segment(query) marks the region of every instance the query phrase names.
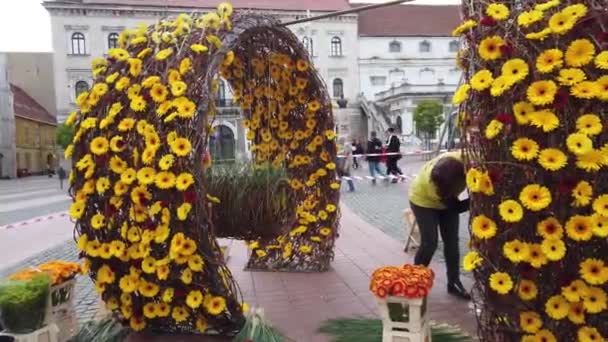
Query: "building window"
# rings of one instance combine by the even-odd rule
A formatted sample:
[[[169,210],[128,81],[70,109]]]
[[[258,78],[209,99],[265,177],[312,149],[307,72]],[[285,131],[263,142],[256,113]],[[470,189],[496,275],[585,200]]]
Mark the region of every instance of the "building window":
[[[330,52],[330,56],[339,57],[337,56],[342,56],[342,43],[340,38],[338,37],[333,37],[331,40]]]
[[[449,51],[452,52],[458,52],[460,48],[460,43],[457,41],[451,41],[449,44]]]
[[[80,94],[89,90],[89,86],[87,82],[85,81],[79,81],[75,83],[75,96],[77,99]]]
[[[235,161],[235,141],[234,134],[231,128],[224,125],[219,125],[214,128],[214,133],[210,136],[209,145],[209,149],[211,156],[214,161]]]
[[[224,80],[219,80],[218,100],[218,106],[220,107],[224,107],[227,105],[226,100],[226,86]]]
[[[393,41],[389,43],[389,52],[393,53],[397,53],[401,52],[401,43],[397,41]]]
[[[77,32],[76,32],[72,34],[71,39],[71,53],[74,55],[85,55],[86,53],[85,37],[83,33]]]
[[[403,70],[396,68],[394,69],[392,69],[389,73],[389,78],[391,83],[396,84],[399,82],[403,82],[405,79],[405,73]]]
[[[314,56],[314,50],[313,39],[307,36],[305,36],[302,38],[302,42],[304,46],[307,50],[309,54],[311,57]]]
[[[386,84],[387,78],[386,76],[371,76],[370,79],[372,85],[377,86],[382,86]]]
[[[117,48],[118,46],[118,41],[119,37],[118,33],[110,33],[108,36],[108,49]]]
[[[419,46],[419,51],[422,52],[430,52],[431,50],[431,43],[425,40],[426,41],[421,42]]]
[[[339,99],[344,97],[343,84],[343,83],[342,79],[338,78],[335,78],[333,82],[333,94],[334,98],[339,98]]]
[[[398,132],[401,133],[403,132],[403,124],[401,116],[397,116],[396,119],[396,124]]]

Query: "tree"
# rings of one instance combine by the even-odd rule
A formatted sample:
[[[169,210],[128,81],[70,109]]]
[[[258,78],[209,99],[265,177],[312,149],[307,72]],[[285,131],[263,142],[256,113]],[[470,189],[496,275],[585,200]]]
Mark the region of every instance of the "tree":
[[[64,149],[66,149],[68,145],[72,143],[73,138],[74,134],[74,130],[73,126],[68,126],[64,124],[60,124],[57,126],[56,133],[56,141],[59,146],[60,146]]]
[[[444,121],[443,105],[437,101],[427,100],[419,103],[415,109],[413,119],[416,125],[417,135],[424,140],[426,149],[430,147],[430,141]]]

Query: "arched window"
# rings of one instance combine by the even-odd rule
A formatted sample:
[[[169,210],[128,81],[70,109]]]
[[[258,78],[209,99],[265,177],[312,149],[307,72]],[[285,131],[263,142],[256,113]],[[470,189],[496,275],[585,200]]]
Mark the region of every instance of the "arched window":
[[[108,36],[108,49],[117,48],[118,46],[118,41],[119,37],[118,33],[110,33]]]
[[[389,52],[396,53],[401,52],[401,43],[397,41],[393,41],[389,43]]]
[[[431,50],[431,44],[430,42],[425,40],[426,41],[422,41],[419,46],[419,51],[422,52],[430,52]]]
[[[89,86],[87,82],[85,81],[79,81],[75,83],[75,97],[77,98],[80,94],[89,90]]]
[[[341,39],[338,37],[334,36],[331,40],[330,52],[330,56],[342,56],[342,46]]]
[[[209,145],[209,149],[211,156],[214,161],[235,161],[235,143],[234,134],[231,128],[224,125],[219,125],[214,128],[214,133],[210,136]]]
[[[302,42],[311,57],[314,56],[314,47],[312,38],[308,37],[309,36],[305,36],[302,38]]]
[[[343,83],[342,79],[338,78],[337,78],[333,80],[333,94],[334,98],[339,98],[339,99],[344,97],[343,84]]]
[[[449,44],[449,51],[452,52],[458,52],[460,48],[460,43],[457,41],[451,41]]]
[[[85,55],[86,53],[85,37],[83,33],[77,32],[76,32],[72,34],[71,39],[71,50],[72,54],[77,55]]]
[[[403,132],[403,124],[401,116],[397,116],[396,119],[396,124],[398,132],[401,133]]]

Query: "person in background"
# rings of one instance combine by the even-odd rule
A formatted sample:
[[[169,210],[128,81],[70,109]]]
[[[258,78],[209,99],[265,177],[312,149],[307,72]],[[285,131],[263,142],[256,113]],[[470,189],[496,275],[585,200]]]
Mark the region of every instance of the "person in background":
[[[353,155],[353,168],[358,170],[359,166],[357,155],[361,155],[365,153],[362,146],[358,139],[354,139],[352,143]]]
[[[372,180],[372,184],[376,184],[375,174],[386,177],[386,173],[381,169],[380,165],[381,155],[383,152],[382,144],[381,140],[377,137],[377,133],[373,130],[370,135],[370,138],[367,143],[367,152],[368,156],[366,157],[369,167],[370,176],[374,178]]]
[[[444,246],[444,252],[446,263],[448,284],[447,289],[448,293],[457,297],[468,300],[470,296],[460,281],[459,221],[459,214],[468,211],[469,205],[469,199],[459,201],[459,196],[466,188],[465,170],[460,150],[442,154],[426,163],[413,181],[409,191],[410,206],[415,216],[420,232],[421,245],[415,257],[415,264],[428,266],[438,245],[438,226]]]
[[[341,137],[338,141],[338,148],[337,171],[339,177],[348,177],[347,182],[349,188],[349,192],[354,192],[355,190],[354,183],[352,179],[350,179],[351,176],[350,171],[353,161],[353,151],[351,143],[346,143],[345,138]]]
[[[387,130],[388,137],[386,142],[387,152],[389,154],[387,157],[387,169],[386,173],[389,175],[399,176],[403,174],[397,163],[401,158],[400,145],[400,141],[394,131],[392,127]],[[398,179],[396,177],[391,183],[397,183]]]
[[[60,189],[64,190],[63,189],[63,183],[66,178],[66,173],[65,168],[64,170],[62,166],[59,166],[58,171],[57,169],[57,174],[59,179],[60,185]]]

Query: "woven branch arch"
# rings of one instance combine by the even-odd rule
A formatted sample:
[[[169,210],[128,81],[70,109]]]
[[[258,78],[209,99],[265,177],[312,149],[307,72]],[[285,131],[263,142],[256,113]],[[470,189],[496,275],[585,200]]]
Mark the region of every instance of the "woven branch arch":
[[[242,326],[244,309],[238,288],[224,262],[216,237],[232,237],[249,240],[252,256],[248,266],[257,268],[313,271],[326,270],[332,257],[338,219],[337,203],[339,194],[334,161],[336,155],[331,104],[323,83],[311,67],[308,55],[295,36],[271,17],[249,14],[232,15],[231,5],[221,4],[217,13],[180,15],[174,20],[165,19],[153,26],[127,30],[120,35],[120,48],[108,50],[108,59],[94,59],[92,67],[96,83],[90,91],[78,96],[79,111],[72,113],[65,123],[76,127],[74,142],[66,151],[66,157],[72,156],[74,165],[70,178],[70,193],[74,199],[69,213],[75,221],[75,233],[85,267],[110,310],[135,330],[150,329],[169,331],[232,334]],[[214,117],[218,74],[229,82],[244,115],[256,167],[287,168],[291,209],[282,227],[250,227],[244,221],[242,231],[226,231],[213,225],[209,205],[222,206],[205,188],[203,161]]]

